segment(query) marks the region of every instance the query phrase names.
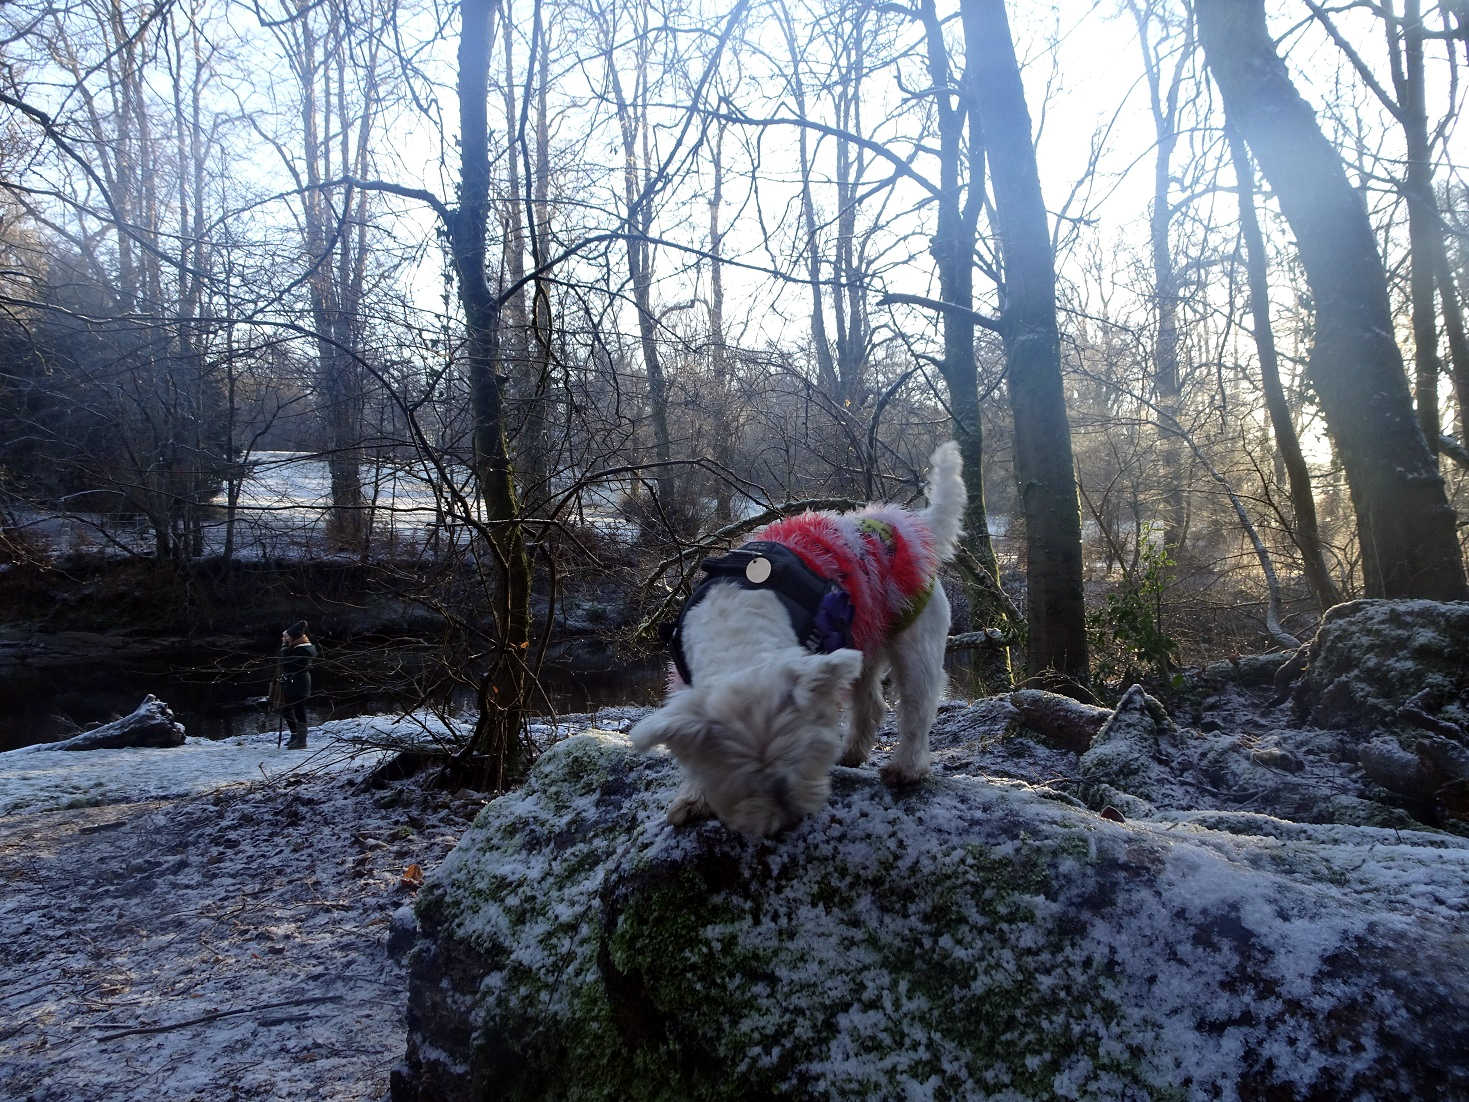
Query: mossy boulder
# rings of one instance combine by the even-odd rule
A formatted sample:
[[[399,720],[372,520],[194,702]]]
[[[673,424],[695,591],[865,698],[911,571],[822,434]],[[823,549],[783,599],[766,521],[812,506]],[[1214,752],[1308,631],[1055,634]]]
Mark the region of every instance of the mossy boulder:
[[[1418,708],[1463,727],[1469,719],[1469,602],[1438,602],[1422,600],[1358,600],[1328,609],[1309,651],[1308,667],[1294,694],[1296,717],[1322,727],[1366,732],[1397,724],[1402,706],[1416,700]]]
[[[713,823],[676,830],[662,814],[678,780],[670,758],[634,754],[618,734],[592,732],[563,741],[541,758],[524,788],[492,802],[421,892],[412,950],[408,1056],[394,1076],[395,1100],[889,1098],[1097,1099],[1461,1097],[1469,1093],[1469,954],[1461,919],[1469,908],[1469,842],[1446,835],[1296,824],[1239,814],[1226,823],[1108,821],[1020,783],[949,774],[894,796],[871,769],[836,769],[830,805],[781,837],[751,842]]]
[[[1296,716],[1317,726],[1351,732],[1357,741],[1355,756],[1366,776],[1398,798],[1418,818],[1431,823],[1464,826],[1469,816],[1459,795],[1469,783],[1469,602],[1437,602],[1421,600],[1360,600],[1330,608],[1307,652],[1305,674],[1293,693]]]

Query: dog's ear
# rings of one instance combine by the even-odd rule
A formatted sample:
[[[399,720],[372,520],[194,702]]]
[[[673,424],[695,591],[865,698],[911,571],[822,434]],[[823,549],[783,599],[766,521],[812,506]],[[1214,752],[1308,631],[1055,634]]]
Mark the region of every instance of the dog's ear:
[[[855,649],[843,648],[829,654],[805,656],[796,663],[796,693],[798,702],[803,704],[833,699],[857,679],[862,670],[863,654]]]
[[[629,734],[633,748],[645,752],[660,744],[666,745],[676,753],[686,748],[703,734],[703,727],[692,717],[679,711],[664,707],[654,712],[634,725]]]

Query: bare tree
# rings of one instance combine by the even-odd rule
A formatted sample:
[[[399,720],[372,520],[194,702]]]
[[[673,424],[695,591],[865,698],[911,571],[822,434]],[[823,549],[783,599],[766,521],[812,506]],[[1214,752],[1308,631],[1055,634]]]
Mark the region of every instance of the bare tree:
[[[1325,562],[1309,472],[1282,384],[1269,307],[1269,287],[1265,245],[1255,210],[1254,177],[1249,155],[1238,135],[1231,128],[1228,138],[1236,175],[1240,224],[1247,269],[1254,338],[1268,414],[1286,471],[1295,523],[1290,533],[1302,555],[1306,574],[1322,610],[1339,602],[1340,594]]]
[[[479,720],[462,759],[469,763],[481,756],[486,764],[486,781],[498,789],[519,775],[524,766],[523,713],[527,703],[527,654],[531,633],[530,601],[531,571],[507,440],[502,385],[501,314],[504,302],[489,286],[487,236],[491,210],[491,168],[488,144],[488,82],[497,0],[463,0],[458,58],[458,96],[460,131],[459,205],[454,210],[440,209],[446,223],[465,329],[465,359],[473,411],[473,463],[492,553],[498,650],[479,686]]]
[[[328,527],[329,540],[339,547],[363,550],[368,536],[368,504],[361,473],[365,375],[361,368],[364,332],[364,289],[369,267],[368,221],[370,193],[343,181],[368,177],[374,171],[374,148],[384,113],[383,46],[387,9],[377,0],[333,0],[326,4],[284,0],[285,18],[266,21],[279,41],[299,95],[295,149],[284,138],[269,138],[297,187],[311,312],[316,336],[318,406],[331,482],[332,510]]]
[[[117,432],[65,441],[97,490],[110,489],[123,509],[146,516],[158,557],[187,558],[201,552],[200,509],[210,496],[222,461],[215,432],[218,393],[204,349],[208,331],[199,316],[210,264],[203,211],[205,167],[215,145],[200,108],[202,90],[212,76],[210,51],[197,31],[195,8],[127,10],[115,4],[84,4],[64,14],[48,8],[21,17],[19,40],[47,56],[70,84],[61,102],[67,115],[55,118],[26,99],[22,86],[3,100],[39,128],[56,158],[29,168],[55,174],[50,187],[7,186],[73,255],[54,258],[58,272],[69,267],[89,295],[105,286],[106,301],[87,300],[75,321],[95,339],[93,353],[77,363],[75,378],[94,395],[87,404]]]
[[[1180,276],[1174,264],[1170,235],[1175,208],[1172,196],[1172,159],[1179,140],[1180,99],[1194,50],[1192,18],[1185,13],[1182,27],[1170,26],[1165,4],[1150,0],[1127,0],[1137,28],[1155,136],[1152,207],[1148,218],[1157,320],[1154,336],[1154,387],[1165,416],[1176,420],[1180,414]],[[1181,545],[1187,524],[1178,439],[1166,433],[1161,454],[1162,477],[1166,480],[1164,534],[1165,544],[1175,549]],[[1169,53],[1173,54],[1170,71],[1164,72]]]
[[[527,279],[526,258],[539,273],[549,257],[550,213],[550,159],[548,119],[550,32],[539,1],[532,5],[529,30],[521,36],[530,47],[523,78],[517,74],[516,23],[507,6],[506,33],[502,34],[504,116],[510,143],[505,155],[506,193],[500,207],[504,246],[504,279],[510,290],[502,320],[510,391],[510,427],[520,484],[529,511],[537,513],[552,494],[548,407],[552,399],[553,344],[550,281],[540,276]]]
[[[1267,29],[1263,0],[1196,0],[1200,37],[1230,120],[1249,144],[1271,182],[1295,235],[1315,300],[1317,333],[1308,368],[1347,473],[1356,512],[1366,592],[1371,596],[1461,599],[1466,595],[1465,575],[1451,511],[1437,466],[1414,416],[1390,315],[1384,270],[1364,207],[1347,180],[1338,153],[1324,138],[1308,106],[1295,90]]]
[[[872,195],[888,193],[890,187],[870,183],[874,146],[863,111],[873,70],[888,59],[872,55],[883,34],[883,18],[899,9],[846,0],[821,6],[803,23],[790,3],[775,4],[774,13],[783,34],[788,64],[783,83],[789,88],[798,119],[820,123],[798,128],[796,148],[800,191],[800,224],[795,247],[803,262],[810,301],[810,337],[818,384],[837,437],[831,455],[839,486],[870,491],[873,456],[863,454],[863,412],[870,413],[869,361],[873,353],[873,330],[866,301],[871,282],[868,249],[880,223],[864,216],[864,201]],[[829,181],[829,206],[818,202],[817,184],[824,175]]]
[[[1080,514],[1061,374],[1051,237],[1039,182],[1029,116],[1003,0],[963,0],[961,7],[968,63],[975,71],[974,93],[995,196],[994,220],[1003,253],[1004,278],[1001,332],[1007,357],[1009,393],[1014,419],[1016,476],[1026,528],[1028,661],[1031,672],[1052,671],[1085,684],[1089,679],[1083,588]]]
[[[1379,16],[1386,41],[1392,89],[1390,93],[1324,7],[1309,0],[1307,5],[1343,52],[1363,82],[1402,129],[1406,154],[1397,187],[1408,210],[1409,264],[1409,295],[1414,339],[1415,393],[1419,424],[1430,450],[1436,451],[1442,429],[1437,386],[1441,369],[1434,297],[1445,254],[1442,222],[1434,197],[1432,147],[1444,132],[1430,133],[1425,72],[1425,46],[1427,32],[1420,0],[1404,0],[1401,13],[1395,0],[1377,4],[1346,4]],[[1446,315],[1457,309],[1447,301],[1456,296],[1445,295]],[[1452,47],[1447,55],[1451,69],[1456,68]],[[1457,88],[1456,72],[1449,87]]]
[[[983,472],[984,445],[979,403],[979,374],[975,346],[978,313],[973,309],[975,258],[978,220],[985,201],[985,152],[980,139],[978,65],[971,59],[960,74],[953,74],[942,25],[932,0],[920,0],[916,11],[923,26],[939,136],[940,177],[937,198],[936,230],[931,242],[942,302],[943,354],[939,367],[948,392],[955,436],[961,450],[969,496],[964,520],[965,544],[983,575],[968,587],[974,624],[992,626],[1006,623],[1009,617],[999,580],[998,562],[988,528]],[[983,649],[979,677],[993,692],[1008,687],[1012,678],[1007,647]]]
[[[656,471],[655,482],[661,509],[676,516],[678,496],[669,466],[672,456],[669,422],[669,389],[659,345],[659,324],[653,301],[654,244],[652,240],[656,198],[668,183],[655,156],[650,111],[653,37],[649,23],[654,13],[649,6],[635,5],[598,7],[594,13],[599,26],[606,76],[613,97],[621,139],[626,261],[637,319],[639,345],[646,375]],[[626,88],[616,48],[623,36],[632,41],[631,89]],[[620,11],[641,22],[625,32],[615,18]]]

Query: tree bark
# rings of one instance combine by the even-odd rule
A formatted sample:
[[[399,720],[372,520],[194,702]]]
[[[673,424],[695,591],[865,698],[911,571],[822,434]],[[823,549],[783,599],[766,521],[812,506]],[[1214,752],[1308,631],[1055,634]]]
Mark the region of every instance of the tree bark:
[[[1309,473],[1281,381],[1269,309],[1267,262],[1264,240],[1255,211],[1253,170],[1243,143],[1231,126],[1227,133],[1236,174],[1239,215],[1245,255],[1256,348],[1267,409],[1278,448],[1286,470],[1295,523],[1291,536],[1302,554],[1305,573],[1322,611],[1340,602],[1340,594],[1325,563]]]
[[[1200,38],[1227,111],[1268,175],[1295,235],[1316,305],[1316,337],[1308,369],[1345,468],[1356,512],[1366,594],[1376,597],[1419,597],[1452,601],[1469,596],[1455,526],[1435,459],[1415,419],[1400,352],[1394,341],[1385,274],[1365,207],[1347,179],[1336,149],[1323,137],[1310,108],[1293,87],[1266,25],[1263,0],[1196,0]]]
[[[501,387],[500,301],[490,290],[486,269],[491,174],[488,144],[487,97],[493,18],[499,7],[497,0],[463,0],[461,38],[458,53],[458,92],[460,119],[460,205],[448,217],[451,251],[466,328],[466,360],[473,416],[473,466],[486,520],[495,581],[492,603],[499,632],[498,649],[479,685],[479,712],[475,732],[461,760],[481,762],[490,789],[503,789],[523,771],[527,755],[522,738],[523,715],[529,678],[526,663],[531,627],[530,602],[531,570],[520,521],[519,503],[507,445]]]
[[[929,73],[935,90],[940,142],[940,180],[936,232],[931,243],[942,301],[963,309],[941,311],[945,350],[939,369],[947,387],[954,434],[960,448],[968,497],[964,518],[964,542],[990,583],[977,579],[966,586],[971,612],[971,626],[977,629],[1007,624],[1008,617],[997,595],[1001,594],[997,557],[989,534],[983,477],[983,433],[978,397],[978,368],[975,349],[975,324],[972,319],[974,255],[978,218],[984,195],[984,161],[974,114],[976,109],[975,66],[970,63],[962,76],[957,101],[945,90],[951,87],[950,61],[933,0],[921,0],[918,9],[926,34]],[[1014,682],[1008,647],[996,646],[978,651],[980,666],[975,672],[988,692],[1002,692]],[[968,175],[962,170],[967,157]]]
[[[1014,420],[1016,473],[1025,522],[1028,587],[1028,668],[1033,673],[1051,670],[1083,683],[1090,681],[1085,630],[1080,517],[1069,427],[1060,372],[1060,348],[1055,307],[1055,280],[1047,217],[1041,193],[1028,112],[1003,0],[963,0],[961,8],[969,66],[975,71],[975,95],[993,182],[996,228],[1003,253],[1005,278],[1002,335],[1009,367],[1009,391]]]

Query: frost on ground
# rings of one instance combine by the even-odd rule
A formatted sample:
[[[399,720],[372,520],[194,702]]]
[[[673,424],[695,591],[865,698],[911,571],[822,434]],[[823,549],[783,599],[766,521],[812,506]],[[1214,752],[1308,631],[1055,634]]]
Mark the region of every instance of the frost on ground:
[[[1416,625],[1412,637],[1456,656],[1429,696],[1394,663],[1322,661],[1303,686],[1375,719],[1369,731],[1326,727],[1282,700],[1253,660],[1223,664],[1167,712],[1139,689],[1107,712],[1024,694],[945,706],[934,733],[934,776],[913,791],[891,794],[868,767],[836,770],[832,804],[785,836],[751,843],[711,823],[677,831],[663,817],[677,774],[666,755],[634,755],[622,737],[640,710],[608,710],[536,732],[549,751],[526,786],[488,805],[471,793],[361,792],[345,740],[404,738],[411,723],[340,721],[317,733],[309,756],[277,749],[272,735],[156,751],[20,751],[0,756],[0,927],[8,962],[0,982],[0,1099],[382,1099],[393,1074],[397,1099],[499,1097],[828,1097],[1143,1098],[1469,1097],[1469,838],[1456,806],[1387,787],[1360,762],[1360,747],[1389,738],[1407,754],[1463,734],[1469,707],[1460,648]],[[414,862],[429,874],[414,915],[402,871]],[[387,950],[409,942],[412,984]],[[1399,635],[1382,636],[1378,652],[1400,653]]]
[[[1367,606],[1327,619],[1353,640],[1318,639],[1301,688],[1378,717],[1361,728],[1315,726],[1273,683],[1288,657],[1242,659],[1191,673],[1167,708],[1136,685],[1106,711],[1036,692],[944,706],[933,733],[934,774],[921,785],[893,793],[876,775],[894,734],[886,727],[874,762],[835,772],[830,804],[778,838],[749,840],[710,822],[675,829],[663,814],[679,776],[667,754],[635,755],[617,724],[564,741],[543,757],[522,789],[490,804],[426,884],[416,905],[407,1058],[392,1080],[397,1102],[485,1099],[590,1099],[799,1097],[1045,1099],[1469,1099],[1469,960],[1462,922],[1469,909],[1469,825],[1452,797],[1464,779],[1423,772],[1418,790],[1392,787],[1361,751],[1387,739],[1413,762],[1445,740],[1463,744],[1469,691],[1456,634],[1424,626],[1469,618],[1464,609]],[[1411,631],[1420,672],[1367,656],[1400,654]],[[1431,657],[1447,669],[1424,695]],[[1337,641],[1356,659],[1329,662]]]
[[[394,1097],[404,1101],[495,1098],[504,1100],[777,1097],[1049,1100],[1465,1097],[1469,1087],[1469,966],[1458,924],[1469,905],[1469,840],[1444,833],[1331,823],[1302,825],[1246,811],[1219,815],[1206,825],[1164,815],[1112,823],[1053,786],[944,771],[913,792],[890,793],[871,767],[836,770],[831,804],[777,839],[746,840],[714,823],[674,829],[662,815],[678,776],[667,755],[636,756],[620,734],[593,732],[564,741],[539,762],[525,788],[490,805],[423,889],[411,965],[408,1061],[395,1078]],[[961,707],[941,720],[952,738],[972,717]]]
[[[376,1099],[385,1094],[389,1068],[403,1054],[405,978],[387,951],[394,912],[412,899],[402,874],[410,864],[435,868],[485,801],[473,793],[425,793],[411,786],[359,792],[356,783],[374,760],[343,739],[407,735],[406,724],[382,719],[338,721],[312,732],[312,751],[277,750],[273,733],[168,749],[72,753],[25,749],[0,756],[0,932],[7,960],[0,983],[0,1099],[78,1100]]]

